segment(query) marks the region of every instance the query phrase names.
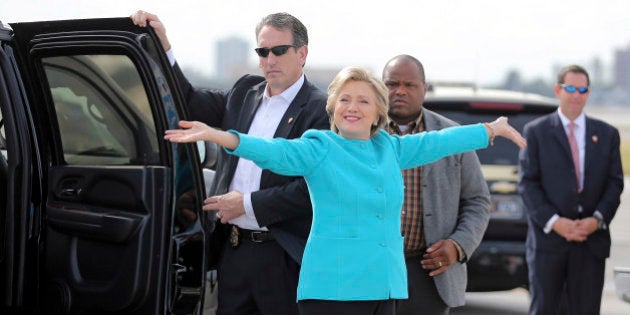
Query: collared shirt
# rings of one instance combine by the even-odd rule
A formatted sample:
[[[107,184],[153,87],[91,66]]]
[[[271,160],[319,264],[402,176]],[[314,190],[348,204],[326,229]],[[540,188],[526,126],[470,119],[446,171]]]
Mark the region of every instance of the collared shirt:
[[[409,169],[402,171],[404,182],[404,201],[401,213],[401,230],[404,237],[404,253],[421,255],[426,246],[423,230],[423,199],[422,194],[423,166],[415,168]],[[390,134],[395,134],[402,135],[419,133],[425,130],[424,125],[422,111],[418,118],[406,125],[400,126],[391,120],[387,129]]]
[[[573,122],[576,126],[574,129],[574,134],[578,146],[580,166],[580,174],[584,174],[584,167],[585,147],[586,143],[585,136],[586,135],[585,130],[586,122],[585,118],[585,114],[582,112]],[[557,111],[558,114],[566,134],[568,137],[569,131],[569,125],[572,121],[568,118],[561,112],[559,107]],[[542,230],[547,234],[551,232],[554,224],[560,217],[558,214],[554,214],[547,222]],[[584,176],[581,176],[580,181],[580,187],[583,187],[584,180]],[[581,212],[581,206],[577,209]]]
[[[585,119],[585,115],[583,112],[572,122],[576,125],[574,129],[574,136],[575,136],[579,151],[580,170],[580,174],[584,174],[584,168],[585,146],[586,143],[585,138],[585,126],[586,122]],[[568,137],[569,131],[569,125],[572,121],[564,115],[562,113],[558,107],[557,113],[558,112],[561,121],[567,135]],[[580,181],[580,187],[583,187],[584,177],[585,176],[581,176]]]
[[[253,120],[247,133],[254,136],[272,139],[281,120],[289,106],[301,88],[304,82],[304,74],[303,74],[295,83],[280,94],[274,96],[270,96],[268,91],[270,87],[266,86],[261,103],[255,114]],[[246,214],[229,221],[229,223],[236,225],[244,229],[257,230],[267,230],[267,227],[260,227],[255,216],[251,199],[251,193],[259,190],[262,172],[262,169],[253,162],[246,159],[239,159],[237,167],[232,181],[230,185],[230,191],[236,190],[243,193],[243,201]]]

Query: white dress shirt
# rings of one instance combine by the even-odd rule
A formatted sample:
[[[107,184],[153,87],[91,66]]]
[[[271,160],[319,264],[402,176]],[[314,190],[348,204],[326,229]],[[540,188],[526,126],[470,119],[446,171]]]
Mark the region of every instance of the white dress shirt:
[[[304,75],[303,75],[294,84],[278,95],[270,96],[268,92],[268,87],[266,88],[260,105],[256,112],[253,120],[247,134],[264,138],[273,138],[274,134],[284,114],[304,83]],[[234,190],[239,191],[245,196],[243,201],[246,214],[229,221],[229,223],[233,224],[245,229],[258,230],[267,230],[266,227],[260,227],[256,220],[251,199],[251,193],[260,189],[260,184],[262,169],[250,160],[243,159],[239,159],[232,183],[230,185],[230,191]]]

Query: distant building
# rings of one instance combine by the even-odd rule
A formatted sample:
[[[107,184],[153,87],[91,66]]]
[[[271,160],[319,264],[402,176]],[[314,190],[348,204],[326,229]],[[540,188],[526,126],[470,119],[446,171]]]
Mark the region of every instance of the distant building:
[[[217,80],[227,82],[233,82],[241,76],[247,73],[248,58],[255,53],[246,40],[238,37],[230,37],[220,40],[218,40],[216,46],[217,51],[216,68],[216,76]]]
[[[602,86],[605,84],[604,73],[604,66],[602,61],[599,57],[595,57],[591,60],[589,74],[591,83],[595,85]]]
[[[615,53],[614,68],[614,85],[624,91],[630,92],[630,45],[625,49],[617,49]]]

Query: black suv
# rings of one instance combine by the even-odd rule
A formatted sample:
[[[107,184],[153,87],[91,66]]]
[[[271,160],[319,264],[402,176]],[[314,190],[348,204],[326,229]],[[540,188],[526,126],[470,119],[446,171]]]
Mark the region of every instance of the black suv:
[[[212,229],[212,223],[205,219],[200,204],[205,196],[201,152],[195,144],[172,144],[163,140],[164,130],[173,128],[186,114],[180,90],[159,42],[151,29],[135,27],[129,18],[78,20],[0,24],[0,210],[0,314],[201,314],[205,278],[205,234]]]
[[[527,229],[527,219],[523,201],[517,192],[518,170],[518,147],[504,138],[495,139],[494,146],[477,152],[491,195],[490,221],[482,242],[467,262],[468,276],[468,284],[467,291],[473,292],[506,290],[528,286],[527,267],[525,257],[525,244]],[[556,100],[538,95],[502,90],[480,89],[470,86],[451,86],[431,85],[425,98],[424,107],[441,114],[461,124],[468,124],[494,120],[501,115],[509,118],[509,123],[521,132],[527,122],[556,110],[557,106]]]

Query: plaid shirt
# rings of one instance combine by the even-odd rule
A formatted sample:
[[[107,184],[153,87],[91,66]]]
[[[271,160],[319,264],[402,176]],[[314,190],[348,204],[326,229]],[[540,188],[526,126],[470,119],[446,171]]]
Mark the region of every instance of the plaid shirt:
[[[423,201],[422,194],[423,166],[402,171],[404,182],[404,201],[401,213],[401,230],[404,237],[404,250],[407,255],[421,255],[426,246],[423,230]],[[424,125],[422,111],[418,119],[409,123],[405,132],[402,132],[396,122],[390,121],[387,130],[390,134],[395,134],[402,135],[419,133],[425,130]]]

